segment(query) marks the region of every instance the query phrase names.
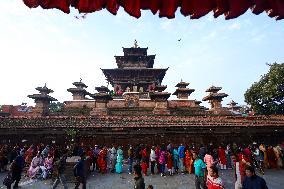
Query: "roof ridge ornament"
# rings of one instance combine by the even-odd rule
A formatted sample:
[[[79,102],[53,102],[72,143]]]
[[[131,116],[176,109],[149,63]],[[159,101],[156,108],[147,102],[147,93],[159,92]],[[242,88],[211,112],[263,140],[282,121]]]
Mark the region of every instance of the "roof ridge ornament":
[[[133,49],[134,48],[138,48],[139,46],[137,40],[135,38],[134,43]]]

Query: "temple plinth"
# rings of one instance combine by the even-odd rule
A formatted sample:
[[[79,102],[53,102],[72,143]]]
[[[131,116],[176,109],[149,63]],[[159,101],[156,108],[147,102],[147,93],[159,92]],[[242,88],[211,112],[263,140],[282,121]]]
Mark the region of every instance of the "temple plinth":
[[[74,100],[83,100],[87,99],[84,97],[89,94],[86,90],[85,88],[89,87],[83,83],[81,79],[80,80],[79,82],[75,82],[71,83],[77,88],[70,88],[66,90],[71,93],[72,93],[73,99]]]
[[[28,95],[28,97],[34,99],[34,100],[36,104],[34,108],[32,110],[31,114],[38,116],[45,116],[49,114],[49,105],[51,101],[56,101],[58,100],[54,98],[50,96],[49,97],[49,93],[53,93],[54,91],[46,87],[46,83],[44,86],[45,87],[39,87],[35,88],[38,92],[39,90],[39,94]]]
[[[92,115],[107,115],[108,113],[107,104],[112,98],[109,93],[110,91],[107,87],[103,86],[99,87],[95,87],[95,88],[98,92],[99,93],[91,94],[89,95],[96,100],[95,106],[91,112],[89,113]]]
[[[181,81],[182,82],[180,82],[174,87],[177,87],[176,91],[172,94],[175,95],[176,95],[178,99],[188,99],[188,97],[189,97],[191,93],[195,91],[195,89],[191,89],[186,87],[190,84],[189,83]]]
[[[222,108],[222,103],[221,103],[223,99],[223,98],[228,96],[228,94],[224,93],[218,93],[222,88],[223,87],[219,87],[211,86],[210,88],[205,91],[210,93],[201,100],[206,101],[208,101],[210,103],[211,107],[211,109]]]
[[[138,92],[141,99],[142,98],[149,98],[149,92],[153,91],[153,89],[156,85],[160,85],[165,75],[168,68],[164,69],[165,68],[153,68],[154,63],[155,55],[147,55],[148,48],[139,48],[137,42],[135,42],[134,46],[130,48],[123,48],[124,56],[115,56],[116,62],[118,68],[112,69],[102,69],[103,72],[108,82],[113,86],[115,94],[113,98],[123,98],[122,94],[126,92]]]

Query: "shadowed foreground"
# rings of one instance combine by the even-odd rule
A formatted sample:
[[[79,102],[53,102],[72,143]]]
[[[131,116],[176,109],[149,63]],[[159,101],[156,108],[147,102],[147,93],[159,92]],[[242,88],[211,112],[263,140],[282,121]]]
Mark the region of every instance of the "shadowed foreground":
[[[120,189],[133,188],[133,175],[129,175],[126,173],[118,174],[110,173],[103,175],[96,173],[91,174],[88,180],[87,189],[108,189],[113,188]],[[194,175],[187,175],[178,175],[162,177],[159,175],[153,175],[145,177],[144,176],[146,185],[152,184],[155,189],[194,189]],[[263,176],[266,181],[269,189],[282,189],[284,185],[284,170],[266,170],[266,174]],[[21,180],[20,185],[22,189],[50,189],[52,185],[51,180],[46,180],[44,181],[24,179]],[[220,171],[220,175],[223,180],[227,189],[234,189],[234,175],[232,170],[224,170]],[[1,173],[0,176],[1,181],[0,188],[7,188],[2,185],[2,181],[6,173]],[[74,183],[68,183],[68,188],[74,188]],[[62,186],[57,188],[63,188]]]

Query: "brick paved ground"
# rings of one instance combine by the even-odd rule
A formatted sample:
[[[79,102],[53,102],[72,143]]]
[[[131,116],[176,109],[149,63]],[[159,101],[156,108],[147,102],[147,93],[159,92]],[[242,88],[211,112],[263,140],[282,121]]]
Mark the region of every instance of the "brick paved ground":
[[[103,175],[97,173],[90,175],[88,180],[87,189],[109,189],[113,188],[118,189],[122,189],[133,188],[133,175],[128,175],[127,173],[117,174],[110,173]],[[151,184],[153,185],[155,189],[194,189],[194,175],[179,175],[163,177],[156,175],[144,177],[145,179],[146,185]],[[283,189],[284,183],[284,170],[266,170],[264,177],[267,183],[269,189]],[[23,179],[20,184],[22,189],[51,189],[51,180],[42,181],[36,180]],[[232,170],[226,170],[219,173],[224,182],[227,189],[234,189],[234,178]],[[0,188],[6,188],[2,185],[2,181],[6,173],[0,173],[0,180],[1,178]],[[74,184],[68,183],[69,188],[74,188]],[[62,186],[57,188],[63,188]]]

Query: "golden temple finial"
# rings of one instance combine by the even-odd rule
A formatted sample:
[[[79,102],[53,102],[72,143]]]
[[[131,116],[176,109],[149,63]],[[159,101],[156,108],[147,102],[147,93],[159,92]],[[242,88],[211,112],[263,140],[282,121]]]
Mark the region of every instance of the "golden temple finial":
[[[135,38],[134,42],[134,46],[132,47],[137,48],[139,47],[138,44],[137,40]]]

